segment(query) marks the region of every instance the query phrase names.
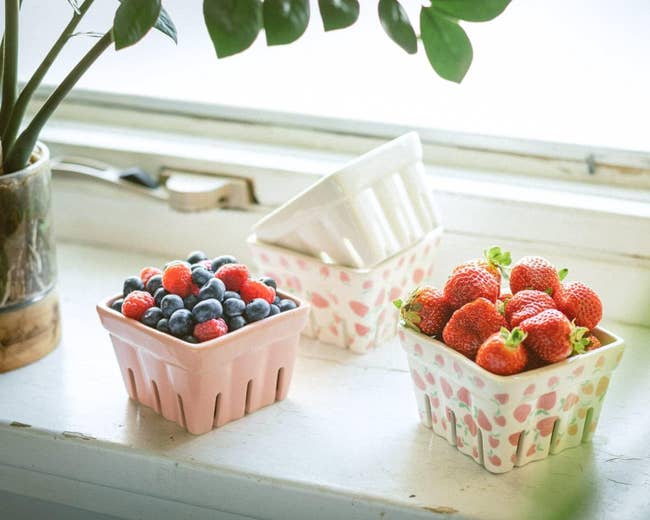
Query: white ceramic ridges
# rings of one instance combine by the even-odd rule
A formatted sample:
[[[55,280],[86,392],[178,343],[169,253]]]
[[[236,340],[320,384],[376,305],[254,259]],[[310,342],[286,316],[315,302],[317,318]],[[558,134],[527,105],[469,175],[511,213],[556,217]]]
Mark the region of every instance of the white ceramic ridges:
[[[426,182],[422,161],[422,149],[418,134],[411,132],[373,150],[351,162],[338,171],[326,176],[257,223],[253,230],[259,241],[280,246],[321,260],[326,263],[355,268],[371,268],[415,244],[439,224],[431,191]]]

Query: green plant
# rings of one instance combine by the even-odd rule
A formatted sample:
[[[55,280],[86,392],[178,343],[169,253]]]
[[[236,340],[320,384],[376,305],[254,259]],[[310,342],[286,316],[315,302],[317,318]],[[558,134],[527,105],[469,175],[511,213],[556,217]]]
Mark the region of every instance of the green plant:
[[[105,32],[97,35],[99,39],[56,88],[27,125],[21,130],[27,107],[34,93],[62,49],[74,34],[77,26],[95,0],[67,0],[73,9],[72,17],[40,65],[19,94],[17,81],[18,55],[19,13],[22,0],[5,0],[5,33],[0,49],[0,79],[2,83],[2,101],[0,107],[0,137],[3,153],[2,174],[21,170],[28,163],[42,128],[61,102],[97,58],[113,44],[119,50],[135,44],[154,28],[176,41],[176,27],[159,0],[120,0],[111,27]],[[218,57],[222,58],[244,51],[253,43],[263,28],[268,45],[282,45],[294,42],[305,32],[310,18],[310,0],[203,0],[203,12],[206,25]],[[473,56],[471,44],[459,21],[481,22],[493,19],[506,8],[511,0],[431,0],[430,4],[420,6],[420,39],[430,63],[438,75],[447,80],[461,82],[470,65]],[[378,4],[379,19],[388,36],[410,55],[418,51],[418,38],[406,12],[398,0],[380,0]],[[325,32],[352,26],[359,16],[360,4],[359,0],[318,0],[318,7]]]

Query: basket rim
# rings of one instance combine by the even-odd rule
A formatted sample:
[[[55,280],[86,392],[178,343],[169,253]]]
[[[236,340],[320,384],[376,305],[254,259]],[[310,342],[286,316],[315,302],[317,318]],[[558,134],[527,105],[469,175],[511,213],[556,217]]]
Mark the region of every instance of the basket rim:
[[[316,257],[258,239],[257,234],[252,232],[247,238],[246,241],[249,246],[267,249],[278,253],[287,254],[297,257],[305,262],[320,266],[324,266],[351,274],[360,275],[366,275],[379,270],[384,269],[393,261],[399,257],[415,250],[425,242],[444,233],[444,227],[438,224],[414,243],[406,248],[399,251],[377,264],[371,267],[357,268],[335,263],[326,263]]]
[[[296,314],[309,311],[310,304],[292,294],[281,291],[277,291],[276,295],[293,301],[297,304],[296,308],[258,321],[214,339],[204,342],[195,344],[187,342],[170,334],[164,333],[126,316],[110,307],[112,302],[122,297],[122,295],[115,295],[101,301],[96,305],[97,312],[122,321],[135,329],[145,333],[159,340],[179,348],[184,348],[193,351],[200,352],[223,346],[247,335],[251,334],[262,327],[268,326],[274,319],[276,323],[281,320],[288,321]]]
[[[611,341],[600,348],[570,357],[562,361],[516,374],[504,376],[491,373],[470,359],[440,341],[406,327],[401,319],[398,326],[399,332],[408,334],[417,339],[424,349],[430,349],[434,352],[443,352],[449,355],[453,360],[458,362],[468,369],[497,385],[512,384],[540,378],[561,370],[566,367],[579,363],[584,360],[610,350],[621,349],[624,345],[624,339],[604,328],[598,326],[592,329],[597,335],[610,337]],[[407,350],[403,341],[401,341],[402,349]]]

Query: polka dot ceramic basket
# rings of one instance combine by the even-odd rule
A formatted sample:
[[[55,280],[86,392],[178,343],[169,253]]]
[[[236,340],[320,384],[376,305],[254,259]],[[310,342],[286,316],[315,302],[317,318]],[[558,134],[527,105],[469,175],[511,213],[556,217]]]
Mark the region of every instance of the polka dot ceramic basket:
[[[595,430],[612,373],[623,355],[624,344],[622,339],[600,328],[593,330],[604,347],[558,363],[520,374],[506,377],[491,374],[443,343],[400,325],[399,335],[402,345],[407,354],[421,422],[491,472],[502,473],[578,445],[589,440]]]
[[[277,280],[279,286],[286,287],[311,304],[310,321],[303,333],[309,337],[363,354],[395,336],[397,329],[398,315],[391,301],[404,294],[404,288],[415,285],[432,276],[435,263],[435,256],[442,233],[442,227],[437,227],[417,243],[373,268],[359,269],[327,264],[316,258],[298,253],[282,247],[261,242],[253,234],[248,240],[255,264],[260,272]]]

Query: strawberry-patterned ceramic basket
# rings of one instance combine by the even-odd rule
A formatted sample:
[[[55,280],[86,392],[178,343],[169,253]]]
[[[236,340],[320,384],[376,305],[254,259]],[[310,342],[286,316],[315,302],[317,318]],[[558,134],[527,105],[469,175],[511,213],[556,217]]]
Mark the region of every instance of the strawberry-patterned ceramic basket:
[[[402,294],[405,286],[418,285],[433,275],[436,251],[443,232],[442,226],[438,226],[427,234],[417,243],[372,268],[352,268],[326,263],[314,257],[298,253],[283,247],[260,242],[254,234],[247,239],[255,262],[260,272],[277,280],[278,284],[287,288],[312,305],[309,322],[303,333],[308,337],[362,354],[366,353],[394,336],[397,331],[398,316],[391,302]]]
[[[421,422],[491,472],[502,473],[590,440],[595,430],[612,373],[623,355],[624,344],[622,339],[601,328],[595,328],[594,333],[604,346],[597,349],[548,366],[510,376],[500,376],[490,373],[443,343],[400,325],[399,336],[407,355]]]

